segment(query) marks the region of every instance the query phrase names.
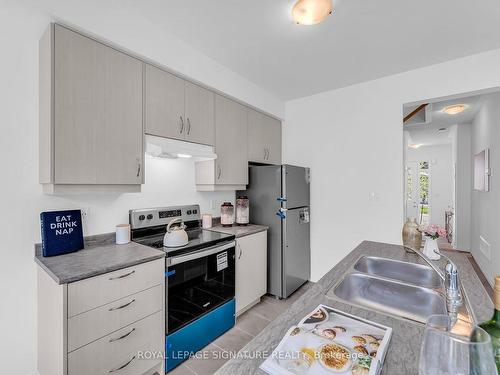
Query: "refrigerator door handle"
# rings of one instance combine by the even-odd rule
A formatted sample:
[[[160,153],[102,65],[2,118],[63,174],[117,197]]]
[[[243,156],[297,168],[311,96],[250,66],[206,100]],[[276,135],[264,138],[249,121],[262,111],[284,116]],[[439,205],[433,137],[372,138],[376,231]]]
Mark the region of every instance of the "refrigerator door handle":
[[[286,202],[287,200],[287,199],[283,197],[279,197],[278,196],[277,201],[282,202]]]

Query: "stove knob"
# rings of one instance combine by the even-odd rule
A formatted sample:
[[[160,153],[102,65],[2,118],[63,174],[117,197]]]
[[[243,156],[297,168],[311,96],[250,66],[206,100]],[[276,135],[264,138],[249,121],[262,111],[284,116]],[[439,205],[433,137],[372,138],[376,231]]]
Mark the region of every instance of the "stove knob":
[[[197,214],[197,210],[193,210],[192,212],[193,214]]]
[[[189,215],[191,215],[192,211],[191,210],[187,210],[186,214]]]
[[[152,214],[148,214],[147,217],[148,221],[149,220],[153,219],[153,215]]]
[[[145,216],[143,215],[141,215],[137,218],[141,221],[143,221],[145,218]]]

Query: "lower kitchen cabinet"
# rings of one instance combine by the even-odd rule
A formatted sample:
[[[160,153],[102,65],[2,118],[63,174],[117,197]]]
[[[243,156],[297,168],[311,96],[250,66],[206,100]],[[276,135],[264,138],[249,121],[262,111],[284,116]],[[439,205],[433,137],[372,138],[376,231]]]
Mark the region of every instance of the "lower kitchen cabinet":
[[[245,236],[236,239],[236,284],[235,288],[236,308],[236,314],[240,315],[254,305],[259,302],[261,297],[266,294],[267,290],[267,231],[257,233]]]
[[[40,375],[107,375],[114,373],[131,375],[164,374],[164,361],[161,355],[164,351],[165,335],[165,294],[164,259],[159,259],[64,285],[57,284],[43,269],[38,268],[38,370]]]

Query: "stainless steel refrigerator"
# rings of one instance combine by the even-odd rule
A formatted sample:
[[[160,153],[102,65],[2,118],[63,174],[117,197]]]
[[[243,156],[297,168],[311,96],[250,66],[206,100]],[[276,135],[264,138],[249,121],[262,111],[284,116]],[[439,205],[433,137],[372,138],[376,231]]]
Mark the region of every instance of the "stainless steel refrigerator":
[[[287,165],[279,166],[249,166],[249,184],[247,190],[242,192],[248,196],[250,203],[250,222],[268,226],[268,293],[285,299],[310,278],[310,213],[309,209],[310,199],[310,173],[308,168]]]

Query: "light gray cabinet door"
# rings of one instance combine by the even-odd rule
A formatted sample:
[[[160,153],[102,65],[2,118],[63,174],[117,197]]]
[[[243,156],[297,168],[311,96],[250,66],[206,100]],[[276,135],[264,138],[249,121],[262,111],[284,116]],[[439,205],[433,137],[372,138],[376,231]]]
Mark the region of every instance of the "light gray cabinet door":
[[[169,138],[184,139],[187,125],[184,115],[185,107],[185,82],[184,80],[151,65],[146,64],[145,73],[145,133]]]
[[[281,164],[281,122],[253,109],[248,109],[248,149],[249,161],[270,164]]]
[[[265,137],[267,140],[268,149],[267,156],[267,163],[272,164],[282,164],[282,126],[281,121],[275,119],[265,115]]]
[[[185,114],[186,120],[185,139],[191,142],[209,145],[215,145],[214,105],[214,93],[206,89],[192,83],[185,81]]]
[[[143,175],[142,76],[143,63],[138,60],[61,26],[55,24],[54,49],[54,181],[58,184],[141,184]]]
[[[216,94],[215,101],[216,152],[218,157],[215,162],[215,184],[246,185],[248,181],[247,148],[247,108],[244,106],[221,96]]]

